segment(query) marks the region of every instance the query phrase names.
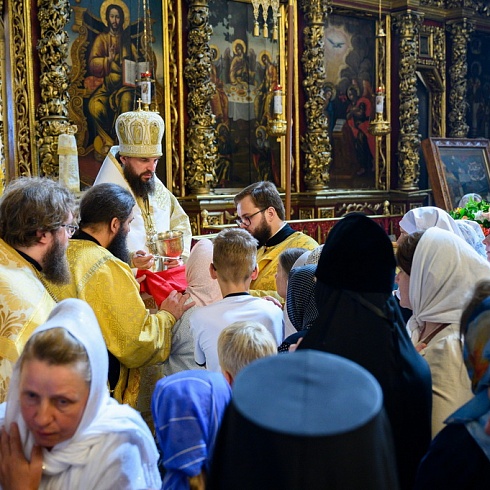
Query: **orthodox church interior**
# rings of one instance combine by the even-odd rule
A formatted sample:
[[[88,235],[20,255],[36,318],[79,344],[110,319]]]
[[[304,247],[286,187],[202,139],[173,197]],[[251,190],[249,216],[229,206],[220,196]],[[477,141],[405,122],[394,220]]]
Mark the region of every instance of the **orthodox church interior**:
[[[451,210],[465,193],[476,192],[490,199],[489,153],[490,113],[490,3],[485,0],[343,1],[321,0],[264,0],[242,1],[206,0],[126,0],[0,0],[2,15],[0,42],[0,191],[17,176],[32,175],[67,178],[61,166],[65,154],[75,154],[77,163],[68,178],[76,176],[76,191],[90,187],[110,146],[117,144],[113,123],[120,113],[139,107],[160,112],[165,122],[164,152],[156,172],[189,214],[194,235],[206,234],[235,221],[234,194],[257,180],[272,180],[284,195],[289,222],[322,242],[332,225],[349,211],[363,211],[381,223],[389,234],[398,235],[398,219],[411,208],[432,204]],[[117,34],[120,43],[108,69],[96,59],[114,48],[107,43],[109,33]],[[74,141],[72,151],[60,143],[64,134]],[[108,14],[116,6],[120,15],[114,22]]]

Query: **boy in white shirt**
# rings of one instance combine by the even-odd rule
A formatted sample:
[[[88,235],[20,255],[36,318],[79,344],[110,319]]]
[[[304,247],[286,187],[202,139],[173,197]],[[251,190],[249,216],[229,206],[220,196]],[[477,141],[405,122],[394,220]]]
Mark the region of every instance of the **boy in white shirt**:
[[[281,309],[272,302],[256,297],[252,297],[249,293],[250,282],[257,277],[258,267],[256,262],[257,246],[257,240],[244,230],[237,228],[229,228],[220,232],[214,240],[213,257],[213,262],[210,266],[211,277],[217,279],[224,299],[207,306],[197,308],[190,317],[190,324],[195,343],[194,351],[196,363],[200,365],[205,365],[208,370],[221,372],[217,349],[219,335],[224,328],[237,321],[254,321],[262,323],[273,336],[277,345],[280,345],[284,337],[283,314]]]

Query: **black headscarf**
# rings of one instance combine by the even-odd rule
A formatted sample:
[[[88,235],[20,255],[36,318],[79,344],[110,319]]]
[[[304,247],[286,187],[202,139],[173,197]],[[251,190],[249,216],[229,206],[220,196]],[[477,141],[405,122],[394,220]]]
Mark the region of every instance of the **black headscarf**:
[[[358,365],[338,356],[310,350],[265,358],[250,364],[239,373],[234,383],[232,398],[220,429],[206,486],[207,490],[296,490],[300,489],[317,490],[331,489],[346,490],[397,490],[398,486],[390,426],[383,408],[381,388],[372,375]]]
[[[395,261],[391,242],[382,228],[367,216],[353,212],[335,225],[326,240],[316,272],[317,282],[315,291],[317,307],[319,312],[318,318],[301,343],[298,349],[315,349],[340,355],[358,363],[374,375],[380,384],[384,395],[384,404],[392,427],[401,487],[408,489],[412,486],[418,464],[427,450],[431,436],[431,407],[432,399],[430,370],[426,362],[414,348],[409,338],[398,306],[392,295],[395,267]]]

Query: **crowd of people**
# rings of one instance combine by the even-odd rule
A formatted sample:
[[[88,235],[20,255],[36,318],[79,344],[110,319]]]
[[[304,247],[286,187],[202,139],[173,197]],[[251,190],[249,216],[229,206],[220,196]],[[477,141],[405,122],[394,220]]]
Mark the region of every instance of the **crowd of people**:
[[[77,202],[62,185],[45,178],[22,177],[9,184],[0,200],[0,489],[157,489],[373,489],[486,488],[490,483],[490,264],[482,254],[483,239],[472,225],[459,226],[445,211],[431,206],[410,211],[401,221],[396,252],[385,230],[363,213],[349,213],[334,226],[323,245],[286,224],[284,205],[274,183],[257,181],[236,195],[237,225],[226,228],[211,239],[198,240],[191,249],[189,219],[154,173],[162,147],[150,141],[143,149],[129,143],[131,128],[123,113],[118,132],[119,146],[112,149],[99,180]],[[185,287],[169,292],[153,311],[142,300],[140,285],[156,261],[152,232],[158,231],[180,225],[186,243],[181,259],[166,260],[166,273],[185,268]],[[116,183],[108,178],[107,166],[117,175]],[[154,366],[152,380],[144,373]],[[401,307],[411,314],[405,322]]]

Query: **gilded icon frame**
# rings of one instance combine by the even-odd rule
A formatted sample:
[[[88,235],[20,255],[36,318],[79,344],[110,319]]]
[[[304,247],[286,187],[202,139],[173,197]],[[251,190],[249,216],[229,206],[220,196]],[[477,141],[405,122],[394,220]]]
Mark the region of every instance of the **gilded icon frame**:
[[[428,138],[422,141],[422,147],[427,166],[430,181],[436,205],[448,211],[457,207],[462,196],[469,193],[478,193],[485,200],[490,200],[490,139],[444,138]]]

